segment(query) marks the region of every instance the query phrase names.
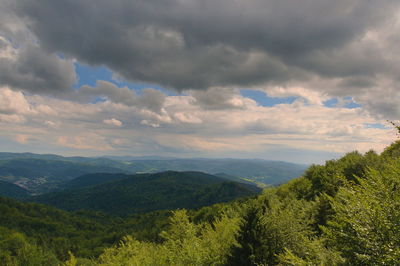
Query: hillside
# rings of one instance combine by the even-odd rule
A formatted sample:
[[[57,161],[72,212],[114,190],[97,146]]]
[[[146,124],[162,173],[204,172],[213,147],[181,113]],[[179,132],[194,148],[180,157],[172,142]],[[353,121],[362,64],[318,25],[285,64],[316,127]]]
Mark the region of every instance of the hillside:
[[[174,171],[199,171],[215,175],[221,173],[238,178],[243,178],[270,185],[278,185],[286,182],[301,175],[306,170],[307,166],[292,163],[277,161],[258,160],[252,159],[166,159],[140,159],[124,161],[126,169],[133,172],[158,172],[171,170]]]
[[[118,173],[124,171],[120,169],[108,166],[74,162],[59,160],[54,160],[31,158],[14,158],[0,160],[0,180],[15,183],[25,188],[34,193],[43,193],[58,189],[60,185],[72,179],[84,174],[100,172]],[[31,154],[22,154],[26,157]]]
[[[70,210],[84,209],[101,211],[113,214],[121,215],[167,209],[188,208],[196,208],[209,205],[216,203],[229,201],[241,197],[255,195],[261,190],[254,186],[229,181],[225,179],[199,172],[177,172],[170,171],[161,173],[133,175],[122,179],[89,187],[46,194],[32,198],[33,201],[54,206],[61,209]]]
[[[83,175],[73,179],[62,186],[62,188],[70,190],[71,189],[75,189],[79,188],[88,187],[101,184],[110,182],[129,177],[129,175],[125,174],[102,173],[93,173],[95,174],[91,174]]]
[[[12,249],[14,253],[17,247],[11,243],[17,243],[22,241],[24,244],[20,243],[22,249],[27,242],[45,249],[54,254],[61,260],[66,260],[68,256],[68,251],[72,251],[82,257],[89,257],[98,256],[103,249],[117,243],[123,236],[128,234],[133,235],[138,239],[154,241],[158,239],[158,235],[167,225],[169,212],[156,212],[133,216],[124,219],[120,219],[97,212],[86,212],[72,213],[60,210],[53,207],[34,203],[21,202],[8,198],[0,197],[0,265],[4,265],[4,254],[2,250]],[[16,232],[22,234],[22,239],[13,239]],[[7,242],[11,242],[8,248]],[[52,263],[48,265],[56,265]]]
[[[29,191],[14,184],[0,180],[0,196],[12,198],[20,199],[28,197],[30,195]]]

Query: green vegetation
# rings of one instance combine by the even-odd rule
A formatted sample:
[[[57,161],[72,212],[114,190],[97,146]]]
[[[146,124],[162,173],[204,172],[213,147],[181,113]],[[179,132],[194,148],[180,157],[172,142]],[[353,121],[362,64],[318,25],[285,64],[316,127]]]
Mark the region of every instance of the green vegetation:
[[[27,198],[30,195],[28,190],[27,192],[27,190],[16,185],[11,183],[2,181],[0,179],[0,196],[7,197],[9,197],[19,199]]]
[[[78,256],[83,258],[97,257],[105,248],[117,243],[122,237],[129,234],[133,236],[137,239],[156,242],[160,241],[159,233],[168,226],[168,218],[171,214],[167,211],[159,212],[153,212],[140,215],[134,215],[123,219],[106,215],[98,212],[81,211],[76,213],[71,213],[59,210],[48,206],[31,203],[24,203],[16,201],[12,199],[0,197],[0,235],[5,236],[0,238],[0,246],[5,253],[0,256],[0,265],[4,265],[5,257],[10,256],[19,256],[17,251],[12,250],[11,242],[14,238],[13,234],[15,233],[19,241],[29,244],[29,247],[34,247],[41,251],[51,254],[60,261],[67,260],[69,250]]]
[[[106,183],[125,178],[129,177],[129,175],[123,174],[101,173],[94,173],[96,174],[91,174],[83,175],[72,180],[66,183],[63,187],[65,189],[74,189],[88,187],[101,184]]]
[[[103,184],[93,186],[41,195],[33,198],[33,201],[50,205],[67,210],[75,210],[82,209],[95,210],[117,215],[125,215],[142,212],[146,212],[160,210],[184,208],[196,208],[222,202],[226,202],[236,198],[255,195],[261,190],[255,186],[232,182],[225,179],[199,172],[177,172],[169,171],[155,174],[146,174],[127,176],[121,179],[122,175],[100,175],[99,182]],[[80,184],[84,186],[93,182],[95,176],[91,175],[79,179],[74,184]],[[117,179],[117,180],[105,183],[102,181]]]
[[[392,144],[380,155],[372,151],[365,153],[352,152],[337,160],[331,160],[322,165],[313,165],[300,177],[280,186],[266,188],[260,195],[231,202],[209,206],[194,210],[159,211],[120,218],[96,212],[82,211],[73,214],[37,204],[19,203],[10,199],[1,199],[0,204],[0,265],[56,265],[60,263],[67,265],[400,265],[400,141]],[[83,191],[89,188],[112,187],[120,182],[126,187],[132,182],[137,185],[147,181],[163,180],[158,186],[165,187],[169,182],[176,186],[187,189],[184,181],[176,179],[180,173],[170,172],[157,175],[141,175],[81,189]],[[223,184],[205,174],[195,173],[196,178],[187,178],[194,186]],[[177,196],[172,189],[172,195]]]
[[[379,155],[371,151],[364,154],[353,152],[338,160],[327,161],[325,165],[310,167],[304,176],[279,187],[266,189],[259,197],[247,200],[219,211],[218,218],[198,223],[191,222],[184,211],[174,213],[170,221],[171,227],[160,235],[165,240],[159,243],[140,241],[128,236],[117,246],[108,249],[97,259],[89,261],[87,265],[397,265],[400,261],[400,192],[398,188],[400,184],[400,162],[397,156],[400,145],[396,142]]]

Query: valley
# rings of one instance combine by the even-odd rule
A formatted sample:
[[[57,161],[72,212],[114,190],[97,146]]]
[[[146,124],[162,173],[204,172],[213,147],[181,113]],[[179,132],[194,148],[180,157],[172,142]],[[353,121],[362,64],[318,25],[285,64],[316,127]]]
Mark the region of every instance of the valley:
[[[308,166],[296,164],[276,161],[237,159],[182,159],[166,158],[160,159],[136,158],[128,157],[123,160],[117,160],[106,158],[76,157],[66,157],[48,154],[46,155],[27,153],[0,153],[0,180],[16,184],[28,190],[35,195],[58,190],[63,188],[64,184],[82,175],[96,173],[132,174],[141,173],[153,173],[167,171],[197,171],[207,173],[213,175],[221,176],[232,181],[244,183],[252,183],[260,186],[277,185],[299,176],[300,176]]]

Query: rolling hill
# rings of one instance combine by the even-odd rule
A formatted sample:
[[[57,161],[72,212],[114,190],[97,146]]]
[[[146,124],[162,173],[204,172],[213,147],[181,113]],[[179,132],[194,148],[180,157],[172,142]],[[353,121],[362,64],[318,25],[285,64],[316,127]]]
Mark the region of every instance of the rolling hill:
[[[87,182],[83,182],[84,177],[79,180],[83,187],[64,191],[45,194],[31,198],[31,200],[36,202],[50,205],[67,210],[73,210],[84,209],[101,211],[112,214],[122,215],[168,209],[187,208],[196,208],[222,202],[226,202],[237,198],[255,195],[262,190],[255,186],[234,182],[215,176],[199,172],[180,172],[168,171],[163,173],[131,175],[120,180],[121,175],[116,175],[115,181],[113,181],[92,186],[86,187]],[[85,178],[90,181],[94,176],[90,175]],[[105,177],[110,178],[111,174]],[[100,178],[105,175],[100,175]]]
[[[208,159],[196,158],[192,159],[158,158],[113,157],[109,158],[103,157],[94,158],[88,157],[65,157],[57,155],[47,154],[19,153],[0,153],[0,180],[16,184],[27,189],[34,194],[41,194],[58,190],[62,188],[69,181],[82,175],[97,173],[122,173],[129,174],[154,173],[166,171],[195,171],[204,172],[213,175],[218,175],[236,182],[257,184],[262,186],[267,185],[277,185],[286,182],[303,174],[306,166],[286,162],[274,161],[242,159]]]
[[[19,186],[8,182],[2,181],[0,179],[0,196],[18,199],[28,198],[26,197],[30,196],[30,195],[29,191]]]
[[[66,183],[63,187],[65,189],[69,189],[67,190],[74,189],[83,188],[110,182],[129,177],[130,176],[126,174],[100,173],[95,173],[93,174],[89,174],[80,176]]]
[[[124,163],[124,169],[132,172],[141,173],[158,172],[171,170],[174,171],[199,171],[211,174],[213,175],[223,173],[241,179],[254,181],[270,185],[278,185],[286,182],[294,178],[301,176],[307,167],[306,165],[301,165],[287,162],[262,160],[256,159],[208,159],[204,158],[182,159],[166,159],[139,159],[123,161]]]

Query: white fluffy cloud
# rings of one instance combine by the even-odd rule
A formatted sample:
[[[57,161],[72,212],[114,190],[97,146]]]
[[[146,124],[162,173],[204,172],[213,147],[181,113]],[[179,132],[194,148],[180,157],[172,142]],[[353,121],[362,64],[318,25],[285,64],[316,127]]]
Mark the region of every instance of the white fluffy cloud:
[[[31,112],[32,112],[31,108],[29,104],[22,93],[23,92],[17,92],[13,91],[6,87],[2,87],[4,88],[0,88],[0,113],[3,114],[27,114]]]
[[[113,118],[109,119],[107,119],[103,120],[103,123],[109,125],[113,126],[120,127],[122,126],[122,122],[117,119]]]

